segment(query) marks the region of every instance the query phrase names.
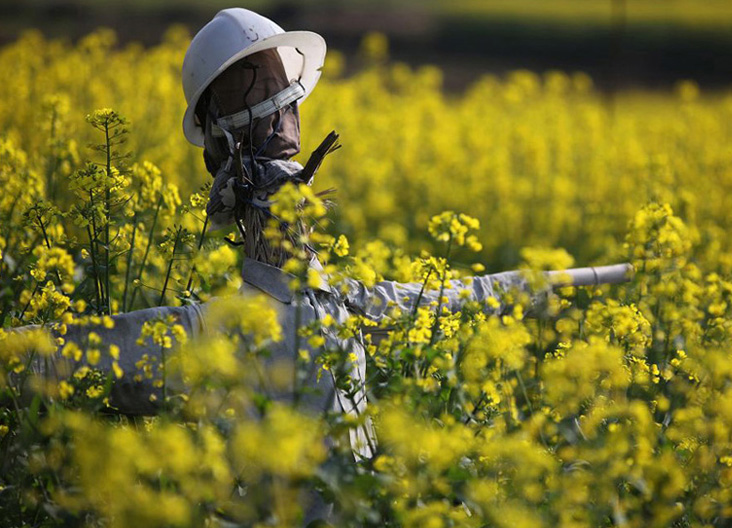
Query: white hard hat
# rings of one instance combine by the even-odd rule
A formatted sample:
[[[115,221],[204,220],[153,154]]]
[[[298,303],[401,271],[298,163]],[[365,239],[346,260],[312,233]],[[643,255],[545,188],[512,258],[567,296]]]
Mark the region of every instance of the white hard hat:
[[[195,109],[200,97],[212,81],[232,64],[245,57],[263,50],[276,48],[289,81],[299,81],[305,91],[303,98],[307,97],[319,80],[326,51],[325,41],[320,35],[307,31],[296,31],[286,32],[271,20],[256,13],[242,8],[230,8],[221,11],[196,34],[187,50],[182,67],[182,82],[187,104],[183,122],[184,133],[189,142],[202,147],[204,143],[204,131],[195,119]]]

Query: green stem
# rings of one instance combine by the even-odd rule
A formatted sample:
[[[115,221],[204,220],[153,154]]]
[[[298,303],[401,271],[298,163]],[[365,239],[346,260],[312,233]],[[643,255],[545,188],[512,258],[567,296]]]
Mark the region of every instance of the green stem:
[[[430,340],[430,346],[433,346],[439,326],[440,314],[442,306],[442,298],[444,294],[445,286],[447,275],[447,268],[444,269],[441,279],[441,285],[438,300],[438,304]],[[453,238],[451,233],[448,243],[445,260],[447,267],[451,253]]]
[[[26,312],[30,305],[33,298],[36,294],[38,290],[40,284],[36,282],[36,284],[30,298],[29,299],[22,311],[19,317],[19,318],[22,322],[22,320]]]
[[[90,243],[90,248],[94,272],[96,281],[98,282],[99,296],[97,307],[97,312],[100,316],[102,313],[102,305],[104,304],[105,294],[103,287],[102,280],[100,275],[96,256],[97,252],[95,248],[98,243],[95,215],[95,208],[93,194],[92,190],[89,190],[91,213],[91,233],[89,233]],[[88,233],[90,229],[87,227]]]
[[[42,219],[39,214],[37,218],[44,240],[46,245],[49,250],[51,249],[51,245],[44,225]],[[60,287],[62,282],[58,269],[55,269],[55,274]]]
[[[352,409],[358,417],[361,414],[358,408],[358,405],[354,397],[353,391],[349,391],[349,394],[345,395],[345,397],[351,404]],[[364,431],[364,436],[369,447],[372,453],[377,453],[376,448],[368,434]],[[331,379],[334,385],[337,386],[336,379],[334,373],[330,370]],[[336,389],[336,398],[340,400],[340,396],[338,393],[338,389]]]
[[[481,391],[479,399],[476,402],[474,406],[472,411],[467,412],[468,416],[464,421],[464,425],[468,425],[471,420],[475,420],[477,423],[476,414],[479,409],[480,405],[482,405],[484,400],[486,397],[486,392]]]
[[[206,216],[201,234],[198,245],[197,250],[200,252],[204,241],[209,218],[210,217]],[[190,292],[194,275],[196,271],[196,267],[194,263],[191,269],[189,277],[186,288],[186,291]]]
[[[111,213],[111,147],[109,135],[109,124],[105,121],[106,166],[106,172],[107,180],[105,183],[105,202],[107,218],[105,228],[105,279],[106,301],[107,314],[111,316],[110,270],[109,268],[110,262],[109,256],[110,250],[110,235]]]
[[[180,240],[180,236],[182,231],[182,227],[179,227],[176,232],[176,238],[175,238],[173,250],[170,261],[169,261],[167,270],[158,305],[159,306],[163,306],[166,291],[175,258],[176,251]]]
[[[154,232],[162,205],[163,201],[163,197],[161,193],[153,218],[153,220],[148,235],[148,239],[146,247],[136,280],[141,280],[144,269],[154,237]],[[139,290],[139,285],[135,287],[132,293],[129,308],[133,307],[136,295]]]
[[[122,303],[122,312],[127,312],[127,299],[130,275],[131,274],[132,260],[134,251],[136,231],[137,227],[137,212],[135,212],[132,220],[133,228],[130,245],[129,251],[127,257],[127,264],[125,274],[125,280],[123,296]]]
[[[88,224],[87,226],[87,232],[90,243],[90,254],[92,262],[92,268],[94,276],[94,282],[96,298],[97,312],[99,312],[99,308],[101,305],[101,296],[99,280],[96,261],[94,248],[94,244],[92,232]]]
[[[416,317],[417,311],[423,297],[425,289],[431,275],[435,268],[430,268],[421,286],[421,288],[410,316],[410,325],[413,324]]]

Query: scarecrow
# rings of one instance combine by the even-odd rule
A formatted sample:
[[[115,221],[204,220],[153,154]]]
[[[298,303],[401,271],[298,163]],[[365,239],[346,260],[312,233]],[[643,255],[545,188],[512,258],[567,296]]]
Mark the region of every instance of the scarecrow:
[[[438,299],[438,292],[423,291],[422,284],[404,284],[386,281],[369,288],[353,280],[346,291],[332,289],[324,279],[321,287],[293,291],[288,287],[291,277],[281,269],[291,254],[265,237],[264,228],[273,216],[270,209],[272,197],[285,182],[310,184],[323,157],[337,147],[337,134],[330,134],[304,167],[290,159],[300,151],[299,107],[317,85],[327,49],[323,37],[308,31],[285,31],[271,20],[243,8],[221,10],[193,39],[183,62],[182,79],[187,105],[183,121],[183,131],[189,142],[202,148],[206,166],[213,179],[207,212],[212,229],[234,225],[241,235],[244,252],[242,296],[262,292],[276,305],[280,323],[285,330],[283,341],[273,344],[268,361],[297,361],[296,328],[329,317],[342,324],[353,314],[363,315],[377,322],[386,316],[389,307],[396,306],[406,311]],[[127,414],[155,414],[164,397],[154,380],[127,375],[136,372],[141,357],[158,362],[161,350],[149,341],[139,339],[144,322],[173,317],[192,339],[211,330],[206,327],[207,305],[192,304],[180,307],[160,307],[113,316],[113,328],[104,325],[70,326],[64,340],[85,343],[93,330],[104,343],[115,343],[120,349],[118,365],[126,374],[112,384],[110,402],[114,409]],[[347,391],[334,373],[317,377],[315,371],[304,383],[310,389],[301,408],[314,414],[332,411],[359,415],[365,411],[365,346],[360,338],[343,339],[323,328],[324,348],[340,350],[352,359]],[[484,301],[516,286],[525,289],[524,277],[516,271],[473,278],[469,281],[455,281],[442,293],[448,302],[442,304],[455,311],[467,301]],[[626,280],[628,266],[571,270],[563,284],[586,285]],[[69,376],[85,359],[74,360],[60,354],[34,362],[33,369],[42,376],[59,379]],[[351,447],[356,457],[371,457],[375,440],[368,422],[350,432]],[[299,231],[306,227],[281,225],[283,236],[296,248],[300,242]],[[111,372],[113,358],[103,356],[95,368]],[[285,403],[294,397],[294,386],[276,395]],[[310,267],[323,272],[315,253],[311,252]]]

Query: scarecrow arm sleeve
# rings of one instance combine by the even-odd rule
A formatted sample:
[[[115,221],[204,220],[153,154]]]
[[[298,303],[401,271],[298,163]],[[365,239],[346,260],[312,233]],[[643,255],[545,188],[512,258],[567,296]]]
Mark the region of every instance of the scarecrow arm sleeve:
[[[347,303],[354,311],[367,317],[375,322],[379,322],[396,307],[403,313],[413,311],[417,305],[425,306],[439,301],[440,289],[424,290],[422,283],[401,283],[393,281],[382,281],[369,288],[357,281],[348,281],[347,294]],[[519,272],[512,271],[460,280],[451,280],[444,288],[442,305],[452,312],[459,311],[466,302],[475,301],[484,304],[487,312],[496,313],[504,312],[507,307],[503,300],[504,293],[514,290],[528,291],[528,284]],[[494,308],[487,304],[492,297],[498,304]]]
[[[65,344],[49,357],[36,356],[33,360],[30,368],[43,379],[56,382],[68,379],[81,367],[88,366],[112,377],[113,381],[109,397],[110,407],[121,413],[135,415],[155,415],[162,401],[162,347],[149,337],[139,341],[144,322],[166,319],[172,316],[174,323],[182,326],[189,338],[196,338],[203,329],[202,309],[197,305],[188,305],[183,307],[157,307],[113,316],[114,327],[109,328],[103,324],[69,325],[67,333],[63,336]],[[114,359],[110,353],[110,345],[116,345],[119,350],[118,359]],[[74,343],[80,349],[74,355],[71,351],[74,345],[64,348],[70,343]],[[170,345],[175,346],[176,340],[172,336]]]

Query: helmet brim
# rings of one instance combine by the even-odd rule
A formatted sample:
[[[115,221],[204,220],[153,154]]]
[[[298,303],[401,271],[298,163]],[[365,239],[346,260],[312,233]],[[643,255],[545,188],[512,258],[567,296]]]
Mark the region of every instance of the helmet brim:
[[[325,41],[319,34],[307,31],[292,31],[273,35],[263,39],[235,54],[223,64],[202,84],[189,101],[183,120],[183,129],[186,139],[191,143],[200,147],[204,147],[204,133],[202,127],[196,124],[195,117],[195,109],[202,94],[212,81],[230,66],[236,62],[248,56],[263,50],[276,48],[279,54],[289,81],[299,80],[305,90],[305,94],[300,102],[307,98],[319,80],[327,48]]]

